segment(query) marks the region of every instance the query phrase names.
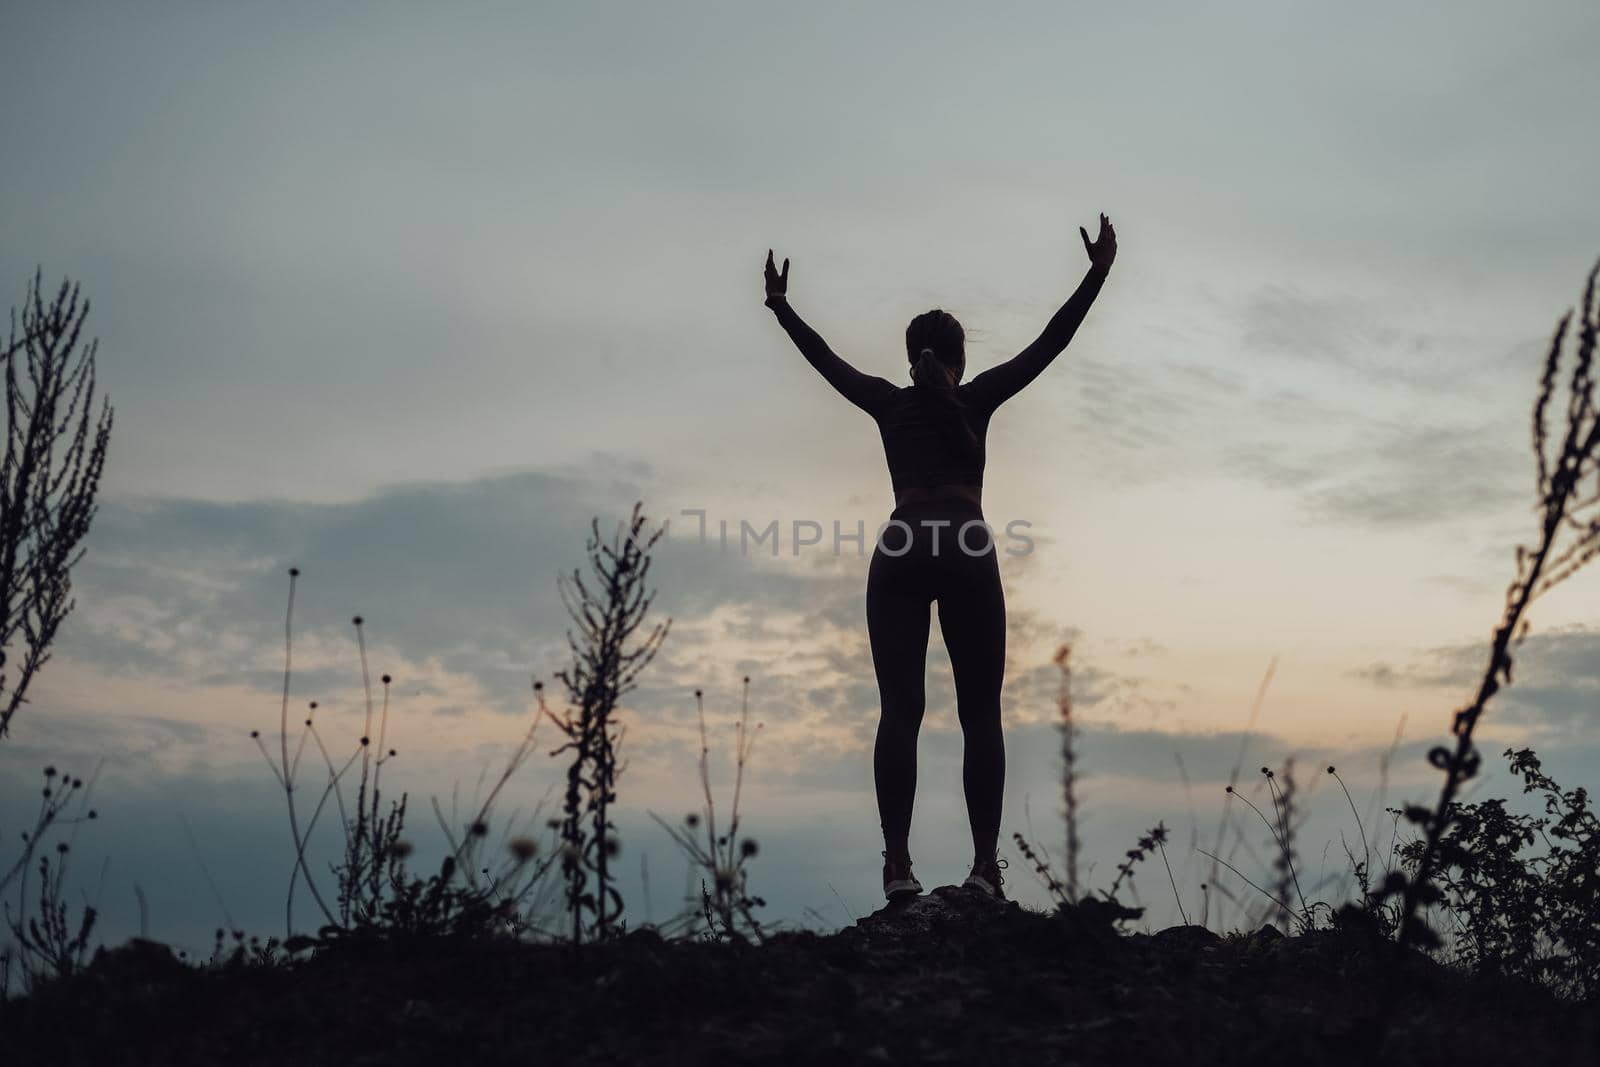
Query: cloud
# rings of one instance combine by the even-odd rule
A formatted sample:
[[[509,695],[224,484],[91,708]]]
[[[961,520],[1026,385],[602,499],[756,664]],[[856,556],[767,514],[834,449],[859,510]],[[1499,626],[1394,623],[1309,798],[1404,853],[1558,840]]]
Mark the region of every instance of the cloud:
[[[1500,690],[1490,704],[1485,718],[1531,730],[1533,742],[1577,739],[1592,734],[1600,718],[1600,628],[1580,625],[1530,634],[1514,652],[1513,683]],[[1464,702],[1472,697],[1487,665],[1488,648],[1484,642],[1435,647],[1425,651],[1408,664],[1372,663],[1352,673],[1377,686],[1390,687],[1411,686],[1454,690]]]
[[[1240,346],[1259,370],[1233,403],[1236,425],[1217,434],[1217,461],[1223,472],[1293,496],[1307,520],[1391,529],[1482,519],[1505,523],[1529,497],[1532,477],[1526,446],[1525,404],[1531,403],[1544,343],[1536,324],[1524,334],[1492,329],[1464,314],[1448,318],[1425,303],[1396,294],[1312,293],[1294,283],[1264,284],[1234,301],[1216,300],[1217,311],[1233,323]]]
[[[1526,457],[1510,445],[1508,434],[1495,424],[1429,426],[1371,422],[1359,432],[1359,442],[1331,448],[1307,447],[1297,442],[1240,444],[1225,449],[1222,459],[1225,470],[1268,487],[1294,493],[1309,519],[1375,527],[1406,527],[1484,517],[1499,519],[1529,495]]]
[[[1272,282],[1260,286],[1230,308],[1244,347],[1292,363],[1312,364],[1334,369],[1362,383],[1414,389],[1434,395],[1441,391],[1463,394],[1481,390],[1490,379],[1501,385],[1517,368],[1500,347],[1404,303],[1342,293],[1312,294],[1294,283]]]
[[[60,653],[112,674],[161,674],[206,683],[234,682],[270,691],[281,684],[282,630],[290,565],[300,568],[295,609],[298,643],[310,651],[298,675],[301,692],[348,683],[354,669],[353,649],[334,659],[331,647],[351,645],[351,617],[363,616],[368,640],[414,664],[434,663],[441,675],[472,676],[491,704],[505,711],[524,707],[530,673],[548,674],[560,662],[567,619],[555,587],[557,574],[581,565],[591,517],[598,516],[605,536],[645,491],[649,473],[607,467],[588,477],[531,471],[470,481],[392,486],[353,502],[332,504],[277,501],[243,503],[112,498],[105,501],[75,581],[79,607],[63,634]],[[703,616],[719,605],[741,604],[753,626],[771,624],[759,612],[778,608],[830,610],[846,582],[842,575],[768,567],[669,535],[656,548],[657,615]],[[438,683],[413,677],[412,695],[439,695]]]
[[[76,578],[79,606],[64,631],[55,668],[42,679],[37,717],[62,710],[218,722],[242,736],[258,711],[274,720],[282,687],[287,570],[296,565],[292,705],[317,699],[321,716],[362,713],[362,667],[350,619],[362,615],[369,678],[392,673],[395,715],[422,714],[437,724],[469,719],[477,709],[521,716],[530,706],[529,677],[550,679],[567,662],[567,619],[555,586],[555,574],[579,564],[593,515],[607,531],[637,498],[660,495],[650,468],[598,459],[586,469],[522,472],[462,482],[400,484],[346,503],[107,498]],[[697,687],[714,710],[739,699],[740,679],[749,675],[754,713],[791,755],[866,751],[875,729],[878,696],[863,616],[860,560],[748,556],[699,542],[692,519],[658,542],[652,576],[659,589],[654,615],[674,622],[658,658],[628,701],[628,712],[664,727],[638,740],[641,755],[659,743],[664,759],[693,741]],[[1053,722],[1060,679],[1048,656],[1062,639],[1081,644],[1079,631],[1017,606],[1011,611],[1005,704],[1015,722]],[[1173,702],[1150,677],[1097,664],[1080,650],[1074,662],[1073,699],[1080,715],[1126,723],[1155,720]],[[954,709],[947,654],[937,637],[930,642],[928,689],[931,721]],[[429,743],[449,743],[449,734],[429,734]],[[1131,659],[1160,654],[1150,646]]]

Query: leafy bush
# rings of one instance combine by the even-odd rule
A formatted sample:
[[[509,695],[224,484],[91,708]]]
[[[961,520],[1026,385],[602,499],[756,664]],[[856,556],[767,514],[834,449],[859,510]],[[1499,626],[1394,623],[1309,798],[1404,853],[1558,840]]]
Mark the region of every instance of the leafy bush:
[[[1540,980],[1567,996],[1582,1000],[1600,993],[1600,825],[1586,789],[1563,790],[1543,770],[1534,751],[1506,749],[1512,771],[1523,777],[1524,793],[1540,792],[1544,798],[1544,817],[1510,812],[1501,797],[1452,806],[1448,828],[1440,838],[1437,876],[1445,910],[1459,923],[1452,947],[1457,960],[1475,969]],[[1426,844],[1421,838],[1401,848],[1401,859],[1414,870]]]

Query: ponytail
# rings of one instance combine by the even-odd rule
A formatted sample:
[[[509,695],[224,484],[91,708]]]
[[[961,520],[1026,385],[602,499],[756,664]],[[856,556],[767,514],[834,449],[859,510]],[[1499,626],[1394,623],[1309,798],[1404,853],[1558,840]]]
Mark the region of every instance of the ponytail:
[[[948,372],[938,361],[934,349],[930,347],[923,347],[911,367],[911,377],[915,383],[926,388],[940,389],[945,388]]]

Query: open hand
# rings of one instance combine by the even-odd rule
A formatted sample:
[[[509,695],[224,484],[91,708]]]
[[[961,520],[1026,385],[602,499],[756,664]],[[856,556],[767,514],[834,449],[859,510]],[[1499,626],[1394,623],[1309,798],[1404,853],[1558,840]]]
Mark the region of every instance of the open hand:
[[[1097,239],[1091,242],[1086,230],[1080,226],[1080,233],[1092,266],[1105,270],[1109,269],[1116,256],[1117,244],[1115,231],[1107,216],[1103,213],[1099,215],[1100,224]]]
[[[784,300],[786,296],[789,261],[787,257],[784,259],[781,275],[775,266],[773,253],[770,248],[765,264],[764,275],[766,295],[766,303],[769,307],[777,300]]]

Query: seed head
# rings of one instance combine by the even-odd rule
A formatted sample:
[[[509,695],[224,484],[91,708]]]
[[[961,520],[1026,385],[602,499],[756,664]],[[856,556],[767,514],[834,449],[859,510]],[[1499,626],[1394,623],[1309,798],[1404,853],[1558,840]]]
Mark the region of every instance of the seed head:
[[[527,836],[518,836],[508,841],[508,849],[517,860],[524,863],[530,860],[536,855],[538,849],[537,840]]]

